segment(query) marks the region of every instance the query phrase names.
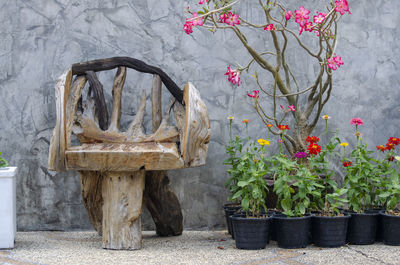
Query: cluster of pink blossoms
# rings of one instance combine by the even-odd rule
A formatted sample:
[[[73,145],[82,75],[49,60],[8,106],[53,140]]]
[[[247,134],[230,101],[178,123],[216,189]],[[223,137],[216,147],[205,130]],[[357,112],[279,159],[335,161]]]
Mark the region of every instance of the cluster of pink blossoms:
[[[193,13],[193,17],[190,19],[197,18],[193,20],[186,19],[186,23],[184,25],[184,31],[188,34],[194,33],[193,32],[193,27],[196,26],[202,26],[203,24],[203,18],[198,18],[198,14],[197,13]]]
[[[331,58],[329,58],[327,59],[328,65],[329,68],[333,70],[336,70],[339,66],[344,64],[343,61],[342,61],[340,56],[336,56],[336,53],[335,56]]]
[[[237,70],[232,69],[230,65],[227,68],[227,73],[226,71],[225,75],[228,75],[228,81],[235,85],[235,84],[239,86],[240,80],[240,76],[239,78],[240,73],[239,70],[235,69]]]
[[[272,31],[276,30],[275,26],[273,25],[275,24],[269,24],[263,29],[267,31]]]
[[[300,6],[299,10],[295,10],[295,22],[299,24],[300,28],[299,33],[300,36],[302,34],[303,30],[311,32],[315,31],[318,36],[319,32],[315,25],[310,21],[308,21],[310,12],[310,10],[304,8],[304,6]],[[322,24],[327,15],[327,14],[321,12],[317,12],[317,14],[313,18],[314,23],[318,24]],[[291,16],[291,12],[288,16],[289,10],[284,17],[288,20]]]
[[[231,26],[238,25],[240,24],[239,15],[231,12],[230,12],[228,13],[227,13],[220,15],[219,19],[221,23],[225,23]]]

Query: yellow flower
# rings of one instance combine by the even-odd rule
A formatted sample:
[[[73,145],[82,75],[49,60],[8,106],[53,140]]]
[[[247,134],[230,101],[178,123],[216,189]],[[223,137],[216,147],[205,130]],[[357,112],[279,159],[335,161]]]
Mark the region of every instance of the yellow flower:
[[[400,162],[400,156],[395,156],[395,159]]]
[[[342,142],[344,143],[340,143],[340,146],[347,147],[349,144],[346,142]]]
[[[257,140],[258,143],[263,146],[266,145],[270,145],[270,141],[269,141],[261,138]]]
[[[228,116],[228,118],[226,119],[230,120],[234,120],[234,117],[232,116]]]
[[[331,117],[327,115],[323,115],[322,118],[326,120],[330,119]]]

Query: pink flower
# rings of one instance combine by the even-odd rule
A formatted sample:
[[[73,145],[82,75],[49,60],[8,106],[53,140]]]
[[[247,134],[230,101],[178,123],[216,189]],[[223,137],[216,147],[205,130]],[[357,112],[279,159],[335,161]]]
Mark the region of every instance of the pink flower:
[[[309,22],[304,25],[304,30],[307,31],[312,32],[314,30],[314,26],[312,22]]]
[[[198,26],[196,25],[201,26],[203,25],[203,18],[198,18],[197,19],[198,15],[195,11],[195,13],[193,13],[193,18],[197,18],[193,20],[192,19],[193,26]]]
[[[333,58],[338,66],[345,64],[342,62],[344,61],[342,61],[340,56],[337,56]]]
[[[283,140],[281,139],[276,140],[279,142],[277,143],[283,143]]]
[[[228,81],[232,83],[233,84],[237,84],[239,87],[240,79],[239,74],[240,74],[238,70],[233,70],[230,65],[227,68],[227,72],[223,75],[228,75]]]
[[[226,15],[228,14],[222,14],[221,16],[220,14],[219,21],[222,23],[226,23],[226,20],[228,16]]]
[[[247,95],[252,98],[257,98],[258,100],[259,96],[258,93],[259,95],[259,90],[253,90],[252,94],[248,93]]]
[[[207,4],[208,0],[200,0],[199,4],[202,4],[206,2]]]
[[[192,21],[186,21],[186,23],[184,25],[184,31],[188,34],[189,34],[193,33],[193,29],[192,29],[194,25],[193,25]]]
[[[335,58],[329,58],[327,59],[328,65],[328,67],[333,70],[336,70],[337,69],[337,65],[334,59]]]
[[[291,11],[290,10],[286,12],[285,17],[285,18],[287,21],[290,20],[290,19],[292,16],[293,15]]]
[[[339,14],[344,15],[345,12],[348,12],[350,15],[351,13],[349,10],[349,8],[347,0],[338,0],[340,1],[335,1],[335,6],[336,4],[335,11],[341,13]]]
[[[307,19],[309,18],[308,14],[311,12],[303,7],[305,6],[300,6],[299,10],[295,10],[296,18],[301,17],[305,17],[303,18]]]
[[[329,68],[333,70],[336,70],[339,66],[344,64],[343,61],[342,61],[340,56],[336,56],[336,53],[335,56],[331,58],[329,58],[327,59],[328,65]]]
[[[285,108],[281,105],[280,104],[280,108],[285,111]]]
[[[305,25],[308,21],[305,17],[296,17],[295,21],[301,26],[299,27],[304,27]]]
[[[289,107],[288,105],[289,110],[294,111],[295,111],[295,109],[294,105],[290,105]]]
[[[272,31],[276,30],[275,26],[273,25],[275,24],[269,24],[263,29],[267,31]]]
[[[314,23],[321,24],[324,20],[326,16],[327,15],[323,13],[319,13],[318,16],[314,16]]]
[[[229,25],[232,26],[240,24],[239,17],[239,15],[238,14],[234,14],[230,12],[229,11],[229,16],[227,13],[227,17],[226,17],[224,22]]]
[[[357,125],[362,125],[364,124],[361,118],[352,118],[350,122],[351,125],[355,125],[359,126]]]

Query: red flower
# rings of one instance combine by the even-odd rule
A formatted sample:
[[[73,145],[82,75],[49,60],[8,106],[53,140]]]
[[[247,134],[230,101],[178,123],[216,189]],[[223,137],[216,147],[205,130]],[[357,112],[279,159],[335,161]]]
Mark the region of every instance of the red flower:
[[[343,164],[344,167],[347,167],[352,166],[352,162],[350,161],[345,161]]]
[[[378,145],[380,146],[376,146],[377,150],[379,150],[383,152],[387,151],[386,150],[386,147],[383,145]]]
[[[388,142],[394,145],[395,146],[399,145],[400,143],[400,139],[395,137],[390,137],[388,140]]]
[[[395,159],[394,158],[393,156],[389,157],[386,159],[391,162]]]
[[[395,146],[394,144],[389,142],[389,143],[386,144],[386,150],[394,150]]]
[[[316,155],[320,153],[321,151],[321,146],[320,146],[316,143],[312,143],[308,146],[308,150],[309,154]]]
[[[309,142],[310,144],[319,142],[320,139],[318,137],[314,136],[310,137],[309,135],[306,140],[306,142]]]
[[[278,129],[281,130],[290,130],[289,126],[287,125],[278,125]]]

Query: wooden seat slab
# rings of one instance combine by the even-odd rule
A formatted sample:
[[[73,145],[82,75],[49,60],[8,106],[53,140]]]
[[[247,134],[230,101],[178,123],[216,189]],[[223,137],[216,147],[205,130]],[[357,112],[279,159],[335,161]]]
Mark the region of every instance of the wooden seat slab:
[[[177,145],[174,143],[163,143],[149,142],[147,143],[132,143],[128,144],[114,143],[83,144],[80,146],[71,146],[66,151],[66,164],[68,170],[97,171],[136,171],[141,169],[148,170],[166,170],[184,168],[184,162],[179,154]]]

